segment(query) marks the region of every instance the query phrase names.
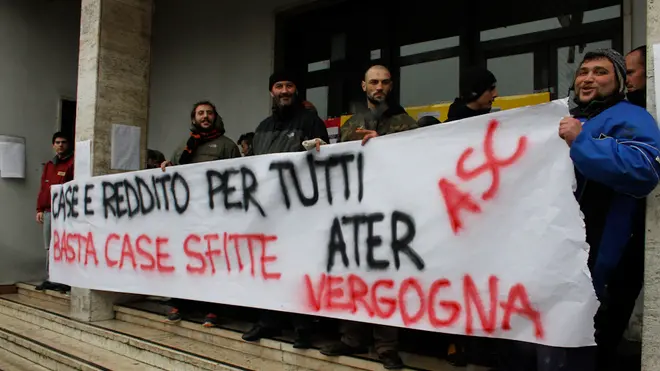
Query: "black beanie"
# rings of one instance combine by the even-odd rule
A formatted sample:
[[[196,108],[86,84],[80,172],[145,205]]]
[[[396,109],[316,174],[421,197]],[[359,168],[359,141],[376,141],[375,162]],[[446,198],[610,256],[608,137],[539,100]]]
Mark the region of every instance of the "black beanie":
[[[293,83],[293,84],[297,86],[298,85],[297,80],[297,79],[293,73],[291,73],[284,71],[279,71],[272,74],[269,79],[269,85],[268,90],[271,91],[274,84],[278,83],[276,82],[289,81]]]
[[[494,75],[487,69],[480,67],[476,67],[469,70],[462,76],[460,84],[460,98],[466,103],[474,102],[486,91],[495,87],[497,81]]]

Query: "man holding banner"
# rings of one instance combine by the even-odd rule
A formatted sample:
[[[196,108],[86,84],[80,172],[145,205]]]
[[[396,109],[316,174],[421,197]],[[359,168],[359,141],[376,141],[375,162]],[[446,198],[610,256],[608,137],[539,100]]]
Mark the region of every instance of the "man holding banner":
[[[242,157],[239,150],[232,140],[224,135],[225,131],[224,124],[216,109],[215,105],[208,101],[202,101],[194,104],[190,116],[190,135],[186,140],[174,153],[170,161],[162,162],[161,167],[165,172],[165,167],[169,166]],[[213,310],[216,305],[210,303],[186,301],[173,298],[175,304],[171,309],[166,320],[173,323],[179,322],[182,318],[181,312],[182,306],[190,310],[203,310],[207,313],[203,321],[203,327],[212,327],[216,325],[217,317]]]
[[[367,70],[362,86],[366,94],[368,108],[368,112],[355,114],[340,128],[340,137],[342,142],[361,139],[364,145],[368,139],[375,137],[417,128],[418,124],[401,106],[388,104],[388,96],[393,87],[390,71],[384,66],[376,65]],[[398,369],[404,366],[398,352],[398,328],[389,326],[371,325],[360,322],[344,321],[341,326],[342,337],[340,341],[322,348],[320,352],[328,356],[351,355],[367,352],[365,338],[372,332],[375,350],[386,369]]]
[[[316,112],[300,101],[295,77],[286,72],[276,72],[269,78],[269,89],[272,99],[272,115],[261,122],[256,129],[252,142],[254,155],[288,152],[296,152],[306,150],[302,142],[315,141],[317,150],[321,143],[329,143],[329,137],[325,125]],[[270,337],[279,334],[281,330],[280,321],[281,314],[271,311],[263,310],[259,321],[249,330],[243,334],[242,338],[247,341],[256,341],[264,337]],[[311,317],[306,315],[290,314],[295,330],[294,348],[302,349],[311,348]]]
[[[630,313],[626,314],[611,310],[610,304],[623,300],[632,300],[634,305],[635,297],[624,293],[627,289],[617,284],[622,276],[637,273],[623,271],[622,258],[636,248],[643,248],[643,244],[637,242],[645,237],[633,228],[645,214],[637,210],[639,204],[638,199],[646,197],[658,184],[660,169],[660,132],[655,121],[644,109],[625,101],[626,71],[624,58],[617,51],[607,49],[587,53],[576,74],[574,84],[576,107],[571,110],[572,117],[566,117],[560,121],[559,135],[570,148],[570,155],[576,169],[577,189],[575,193],[584,216],[586,227],[586,239],[590,246],[588,265],[591,271],[594,288],[601,304],[595,318],[597,353],[595,365],[591,348],[555,348],[539,346],[537,371],[565,370],[570,371],[609,370],[620,369],[616,362],[617,348],[629,319]]]

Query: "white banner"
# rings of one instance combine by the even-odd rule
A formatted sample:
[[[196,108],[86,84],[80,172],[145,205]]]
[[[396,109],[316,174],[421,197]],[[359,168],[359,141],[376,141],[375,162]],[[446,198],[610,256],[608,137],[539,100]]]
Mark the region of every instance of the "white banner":
[[[50,279],[76,287],[207,301],[449,333],[504,338],[567,347],[594,345],[593,316],[598,305],[588,272],[584,224],[572,192],[573,168],[566,145],[557,135],[559,119],[568,114],[565,100],[543,105],[508,111],[372,139],[365,147],[358,141],[325,146],[318,152],[276,154],[205,163],[95,177],[52,187],[52,236]]]

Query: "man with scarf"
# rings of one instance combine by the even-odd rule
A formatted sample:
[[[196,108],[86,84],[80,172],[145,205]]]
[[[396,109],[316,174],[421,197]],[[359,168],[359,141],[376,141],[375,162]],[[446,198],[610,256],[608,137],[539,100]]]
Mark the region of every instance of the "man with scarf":
[[[314,141],[318,150],[321,143],[329,143],[328,133],[324,123],[313,110],[308,109],[299,98],[296,78],[291,74],[283,71],[277,72],[270,76],[268,88],[272,99],[272,114],[259,124],[252,140],[252,154],[257,155],[276,153],[305,151],[303,142]],[[256,341],[262,338],[276,336],[281,333],[282,322],[289,320],[293,323],[295,334],[293,348],[304,349],[311,347],[311,324],[312,317],[298,314],[292,314],[263,310],[260,314],[260,320],[249,330],[243,334],[242,338],[246,341]]]
[[[36,221],[43,225],[43,234],[45,246],[47,253],[46,267],[48,273],[49,252],[51,233],[51,205],[50,188],[52,185],[63,184],[74,179],[74,158],[68,136],[61,132],[56,132],[52,138],[52,145],[55,152],[55,157],[46,163],[42,172],[40,189],[38,195],[36,212]],[[55,289],[61,291],[68,291],[68,286],[51,283],[48,279],[36,287],[37,290]]]
[[[164,161],[161,165],[162,171],[168,166],[236,158],[242,157],[235,142],[224,135],[225,131],[222,119],[218,114],[215,106],[210,101],[203,101],[194,104],[190,116],[191,121],[190,128],[190,135],[182,145],[174,152],[170,161]],[[209,311],[203,322],[203,327],[215,327],[217,319],[216,314],[211,311],[214,304],[172,299],[173,305],[167,317],[168,321],[173,323],[178,322],[182,319],[181,311],[182,307],[186,308]]]
[[[489,70],[479,67],[475,67],[462,74],[460,85],[460,94],[450,106],[448,112],[447,122],[463,119],[490,113],[492,108],[493,103],[498,94],[496,85],[497,81],[494,75]]]
[[[385,67],[377,64],[368,69],[362,82],[362,88],[366,95],[367,109],[354,115],[340,127],[340,142],[356,140],[361,140],[363,145],[371,138],[418,128],[418,124],[400,105],[392,103],[389,95],[393,88],[393,84],[390,71]],[[327,345],[320,350],[322,354],[330,356],[349,355],[368,353],[367,344],[368,338],[373,337],[374,347],[379,358],[386,369],[398,369],[404,366],[398,352],[398,328],[379,325],[371,325],[359,322],[347,321],[342,321],[340,329],[342,334],[340,341]]]
[[[164,172],[166,166],[203,162],[242,157],[236,143],[224,135],[225,131],[224,124],[221,117],[218,114],[215,106],[210,101],[203,101],[195,104],[190,115],[191,120],[190,131],[190,135],[186,140],[173,154],[171,160],[162,163],[161,166]]]
[[[586,228],[586,239],[590,247],[588,264],[600,306],[594,319],[596,348],[558,348],[543,346],[537,347],[537,371],[565,370],[569,371],[618,370],[622,368],[617,363],[617,348],[627,325],[636,297],[627,292],[630,288],[622,284],[627,276],[641,276],[642,272],[631,270],[635,265],[637,270],[643,269],[642,261],[635,263],[634,259],[643,259],[643,229],[638,228],[645,211],[639,209],[641,202],[659,183],[660,132],[655,121],[644,109],[625,100],[626,68],[623,56],[611,49],[601,49],[586,54],[576,73],[573,86],[575,107],[570,110],[571,115],[562,119],[559,125],[559,135],[570,148],[570,156],[574,163],[577,183],[575,194],[583,214]],[[622,308],[626,306],[630,308],[625,314]],[[518,368],[527,371],[530,367]]]

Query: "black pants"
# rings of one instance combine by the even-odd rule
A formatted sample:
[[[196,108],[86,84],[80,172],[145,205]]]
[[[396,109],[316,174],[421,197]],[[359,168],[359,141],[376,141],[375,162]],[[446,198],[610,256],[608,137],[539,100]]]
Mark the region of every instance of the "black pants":
[[[274,311],[266,310],[262,310],[260,314],[259,325],[263,327],[279,329],[282,329],[283,324],[290,323],[293,325],[294,330],[298,333],[306,331],[311,331],[313,319],[313,317],[305,315]]]
[[[205,302],[189,300],[184,299],[172,298],[168,303],[172,308],[177,308],[179,312],[183,315],[191,315],[196,314],[205,315],[209,313],[213,313],[217,315],[222,305],[215,303]]]

